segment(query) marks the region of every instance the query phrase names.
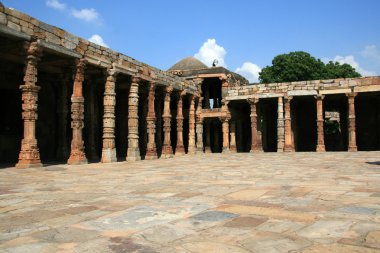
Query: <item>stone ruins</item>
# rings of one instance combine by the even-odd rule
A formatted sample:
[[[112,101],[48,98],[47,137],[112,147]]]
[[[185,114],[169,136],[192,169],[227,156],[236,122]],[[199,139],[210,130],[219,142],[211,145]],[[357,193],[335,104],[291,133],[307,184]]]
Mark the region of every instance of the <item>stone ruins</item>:
[[[135,161],[142,159],[154,159],[206,152],[240,152],[355,151],[380,150],[380,77],[375,77],[264,84],[249,84],[245,78],[222,67],[208,67],[193,57],[189,57],[177,63],[167,71],[160,70],[115,51],[95,44],[60,29],[37,20],[27,15],[0,5],[0,110],[1,114],[0,129],[0,163],[12,164],[19,168],[33,167],[51,163],[81,164],[91,162]]]

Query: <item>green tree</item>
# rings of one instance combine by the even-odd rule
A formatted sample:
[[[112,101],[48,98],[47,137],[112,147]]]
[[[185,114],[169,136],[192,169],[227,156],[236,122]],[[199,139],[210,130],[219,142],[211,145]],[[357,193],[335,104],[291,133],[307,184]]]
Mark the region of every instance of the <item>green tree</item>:
[[[259,78],[260,82],[265,83],[283,82],[302,81],[311,80],[328,79],[344,77],[360,77],[360,74],[356,72],[354,68],[347,64],[334,63],[330,61],[328,64],[324,64],[320,59],[316,59],[308,53],[301,51],[291,52],[287,54],[281,54],[275,57],[272,61],[272,66],[268,66],[262,69],[262,70],[259,74]]]

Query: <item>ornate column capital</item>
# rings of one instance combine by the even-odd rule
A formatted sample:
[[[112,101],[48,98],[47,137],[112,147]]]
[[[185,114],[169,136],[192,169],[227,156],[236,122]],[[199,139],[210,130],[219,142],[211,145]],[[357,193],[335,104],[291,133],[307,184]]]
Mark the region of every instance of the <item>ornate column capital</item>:
[[[131,81],[131,83],[135,83],[139,84],[141,82],[141,78],[137,76],[132,76]]]
[[[247,102],[252,105],[253,104],[257,104],[259,102],[259,98],[255,97],[251,98],[249,98],[248,97]]]
[[[165,93],[170,95],[173,91],[174,90],[172,86],[166,86],[165,89]]]
[[[313,97],[318,100],[323,100],[325,97],[325,95],[319,94]]]

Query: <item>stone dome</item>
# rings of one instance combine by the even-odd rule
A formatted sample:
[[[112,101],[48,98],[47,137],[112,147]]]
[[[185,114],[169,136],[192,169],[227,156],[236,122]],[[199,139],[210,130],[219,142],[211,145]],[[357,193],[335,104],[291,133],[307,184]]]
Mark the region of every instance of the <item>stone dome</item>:
[[[191,70],[204,69],[208,68],[206,65],[194,57],[190,56],[191,57],[187,57],[181,60],[175,64],[170,68],[169,67],[169,71],[178,70],[186,71],[187,70]]]

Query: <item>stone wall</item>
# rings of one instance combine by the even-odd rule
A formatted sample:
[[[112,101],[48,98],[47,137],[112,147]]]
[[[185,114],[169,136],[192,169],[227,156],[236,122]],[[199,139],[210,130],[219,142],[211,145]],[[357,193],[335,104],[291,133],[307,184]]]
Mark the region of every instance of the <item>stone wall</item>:
[[[313,95],[324,94],[335,94],[355,92],[371,92],[380,91],[380,77],[363,77],[361,78],[333,79],[329,80],[319,80],[295,82],[260,84],[251,85],[236,87],[231,87],[228,91],[227,100],[238,100],[253,97],[265,98],[266,97],[293,96]]]
[[[116,51],[93,43],[69,33],[59,28],[47,24],[16,10],[11,9],[4,7],[0,2],[0,33],[26,40],[30,40],[33,37],[37,39],[42,46],[51,50],[77,58],[87,58],[90,64],[97,65],[103,68],[111,68],[112,66],[121,72],[132,75],[138,75],[145,80],[149,81],[153,80],[162,85],[172,85],[174,89],[181,90],[185,90],[189,93],[193,94],[197,92],[197,85],[190,81],[171,74],[165,71],[155,68]]]

